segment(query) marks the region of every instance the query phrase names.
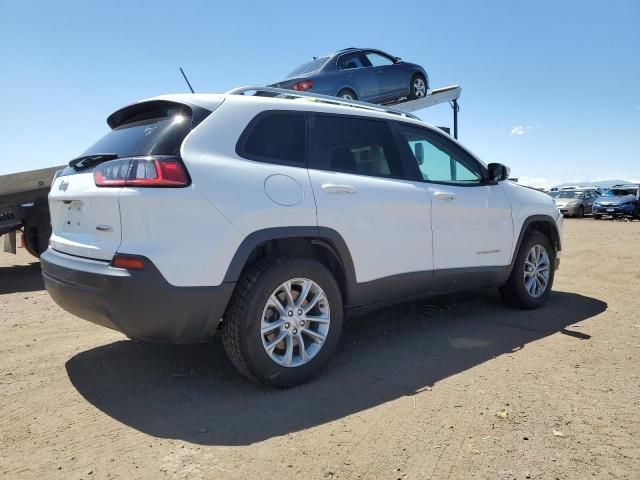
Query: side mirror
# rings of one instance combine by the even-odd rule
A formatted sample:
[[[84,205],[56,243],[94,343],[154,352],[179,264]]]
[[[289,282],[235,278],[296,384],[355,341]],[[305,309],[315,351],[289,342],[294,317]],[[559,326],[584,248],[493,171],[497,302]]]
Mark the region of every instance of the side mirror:
[[[510,169],[507,167],[499,163],[490,163],[488,166],[488,170],[489,180],[496,182],[502,181],[508,179],[510,174]]]
[[[403,60],[399,57],[394,57],[394,63],[396,63],[396,64],[401,62]]]

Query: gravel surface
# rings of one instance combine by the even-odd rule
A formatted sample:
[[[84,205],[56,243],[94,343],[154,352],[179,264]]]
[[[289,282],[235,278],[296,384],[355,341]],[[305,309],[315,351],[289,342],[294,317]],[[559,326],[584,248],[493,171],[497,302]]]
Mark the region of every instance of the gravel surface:
[[[277,479],[303,477],[307,479],[543,479],[640,478],[640,222],[566,220],[564,250],[553,293],[544,309],[518,312],[502,305],[495,290],[440,297],[385,310],[347,323],[337,355],[317,381],[286,391],[257,387],[236,375],[219,344],[187,346],[151,345],[127,340],[124,336],[73,317],[56,306],[43,289],[39,265],[21,248],[16,256],[0,252],[0,477],[10,479]]]

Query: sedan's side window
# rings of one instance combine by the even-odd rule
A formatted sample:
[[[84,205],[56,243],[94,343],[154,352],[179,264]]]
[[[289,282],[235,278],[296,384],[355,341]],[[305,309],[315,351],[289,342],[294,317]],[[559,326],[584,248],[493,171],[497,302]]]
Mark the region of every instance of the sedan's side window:
[[[403,177],[404,173],[400,156],[397,150],[392,133],[387,122],[373,119],[336,115],[315,114],[311,123],[308,154],[309,158],[309,168],[380,177]]]
[[[465,185],[480,185],[482,178],[482,171],[480,165],[475,161],[463,155],[437,135],[432,132],[428,132],[423,129],[403,124],[399,124],[399,131],[417,165],[423,180],[427,181]]]
[[[338,59],[338,68],[342,70],[361,68],[364,66],[361,60],[361,56],[359,53],[357,53],[344,55]]]
[[[394,64],[393,60],[383,55],[374,52],[370,52],[365,55],[372,67],[376,67],[392,65]]]

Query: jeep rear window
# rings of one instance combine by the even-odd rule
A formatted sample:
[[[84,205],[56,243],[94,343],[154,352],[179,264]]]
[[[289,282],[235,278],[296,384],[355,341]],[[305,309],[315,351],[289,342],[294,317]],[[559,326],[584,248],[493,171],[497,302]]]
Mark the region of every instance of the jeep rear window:
[[[85,151],[82,155],[87,155],[107,152],[117,154],[119,158],[134,156],[159,155],[175,155],[179,153],[182,142],[192,128],[192,120],[191,111],[188,106],[166,102],[149,102],[148,108],[139,104],[117,112],[108,119],[110,123],[117,121],[119,122],[117,126]],[[117,113],[119,117],[114,117]]]

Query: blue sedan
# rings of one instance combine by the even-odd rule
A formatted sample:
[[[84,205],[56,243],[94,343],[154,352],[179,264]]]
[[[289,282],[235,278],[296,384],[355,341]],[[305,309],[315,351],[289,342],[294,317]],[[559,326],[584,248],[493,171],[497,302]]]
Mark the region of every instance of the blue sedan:
[[[391,103],[403,98],[414,99],[424,97],[429,91],[429,81],[426,71],[419,65],[407,62],[379,50],[369,49],[348,48],[313,60],[297,67],[283,80],[269,86],[310,92],[375,103]]]

